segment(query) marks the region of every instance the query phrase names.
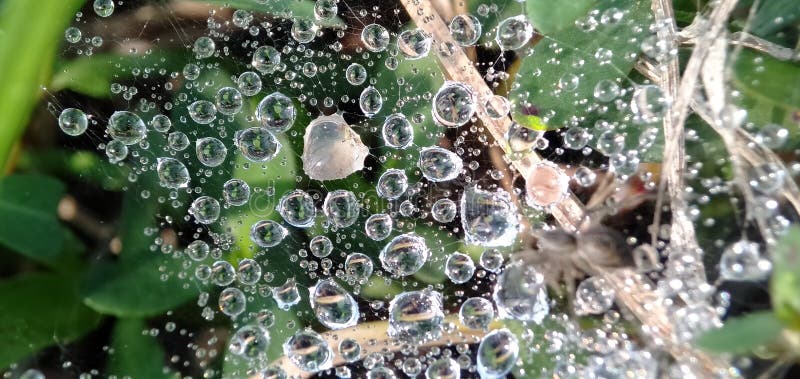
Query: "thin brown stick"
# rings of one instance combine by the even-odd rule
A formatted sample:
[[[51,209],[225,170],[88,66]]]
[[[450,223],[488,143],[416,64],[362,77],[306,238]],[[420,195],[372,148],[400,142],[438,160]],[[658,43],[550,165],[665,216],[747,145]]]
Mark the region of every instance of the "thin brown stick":
[[[458,47],[450,34],[448,26],[432,6],[429,0],[403,0],[402,3],[410,17],[418,26],[432,37],[436,47],[445,42]],[[437,52],[437,58],[445,74],[453,80],[470,85],[479,96],[491,94],[492,90],[488,87],[473,63],[462,49],[457,48],[451,56],[445,56]],[[583,204],[571,193],[553,207],[552,214],[561,226],[571,231],[578,230],[585,217],[585,212]],[[512,122],[510,118],[494,119],[488,115],[482,107],[478,107],[476,114],[486,129],[502,148],[506,149],[505,136]],[[513,160],[512,164],[523,177],[529,177],[536,164],[543,160],[535,153],[530,153],[521,159]]]

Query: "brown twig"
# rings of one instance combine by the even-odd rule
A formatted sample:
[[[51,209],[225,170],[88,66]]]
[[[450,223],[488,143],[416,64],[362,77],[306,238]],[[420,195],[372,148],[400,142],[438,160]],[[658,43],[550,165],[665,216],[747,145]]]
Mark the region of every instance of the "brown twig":
[[[432,37],[436,47],[443,43],[447,43],[458,46],[450,34],[448,26],[432,6],[429,0],[403,0],[402,3],[412,20],[422,29]],[[437,53],[438,60],[446,75],[453,80],[470,85],[479,96],[491,94],[492,90],[488,87],[473,63],[462,49],[456,48],[452,55],[448,56]],[[577,230],[585,218],[585,211],[583,205],[571,192],[560,202],[555,205],[552,210],[553,215],[562,227],[569,230]],[[496,141],[505,141],[505,135],[512,122],[510,118],[492,119],[482,107],[478,107],[476,114],[484,126]],[[543,159],[534,152],[518,160],[512,160],[512,164],[523,177],[528,177],[537,163]],[[505,143],[499,142],[500,147],[505,148]]]

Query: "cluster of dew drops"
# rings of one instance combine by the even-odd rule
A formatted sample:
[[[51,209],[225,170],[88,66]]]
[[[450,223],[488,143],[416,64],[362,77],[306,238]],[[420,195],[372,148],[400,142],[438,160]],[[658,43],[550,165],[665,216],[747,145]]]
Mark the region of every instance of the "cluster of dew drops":
[[[577,377],[585,373],[632,372],[654,376],[653,357],[613,326],[620,316],[612,308],[615,293],[599,278],[590,278],[579,284],[575,302],[577,313],[603,315],[606,327],[582,331],[568,317],[553,313],[542,276],[533,268],[506,262],[499,249],[513,244],[518,235],[520,214],[508,191],[465,185],[459,199],[435,198],[426,212],[438,224],[451,224],[458,216],[466,243],[485,247],[477,265],[469,254],[451,252],[442,267],[448,279],[459,288],[477,279],[493,281],[492,289],[483,296],[464,298],[442,294],[442,285],[403,292],[392,297],[385,311],[380,300],[369,305],[388,319],[386,335],[404,346],[399,352],[361,354],[363,341],[345,337],[334,346],[318,332],[306,327],[283,341],[271,341],[270,329],[276,327],[273,311],[262,309],[251,321],[239,323],[228,344],[229,351],[251,363],[251,370],[271,379],[286,377],[282,369],[265,360],[268,347],[280,343],[287,358],[301,371],[312,373],[331,369],[336,355],[352,364],[360,360],[369,377],[394,377],[397,369],[411,377],[460,378],[462,370],[488,378],[505,377],[517,364],[521,349],[540,349],[544,354],[583,349],[594,357],[578,366],[574,356],[561,358],[552,374]],[[252,167],[275,160],[283,149],[284,134],[304,134],[303,173],[310,179],[325,181],[360,174],[367,154],[362,134],[374,132],[386,148],[405,154],[416,149],[416,167],[386,169],[375,183],[374,194],[389,202],[398,202],[401,216],[411,216],[417,211],[415,203],[401,200],[414,185],[409,169],[432,185],[452,183],[469,171],[463,152],[439,146],[420,146],[415,143],[415,128],[427,121],[444,128],[460,128],[473,120],[479,106],[494,118],[508,117],[510,103],[503,95],[481,99],[467,83],[445,81],[436,93],[421,96],[430,103],[432,121],[421,114],[395,113],[385,117],[380,128],[355,129],[339,116],[322,116],[300,126],[296,101],[318,106],[315,96],[290,97],[282,92],[262,92],[263,80],[289,86],[300,75],[310,78],[325,70],[338,70],[350,85],[364,87],[356,102],[368,122],[385,107],[381,81],[371,80],[371,68],[358,63],[316,65],[310,45],[326,31],[317,24],[337,17],[339,4],[336,0],[317,0],[314,9],[316,20],[290,19],[290,40],[282,46],[254,42],[245,71],[237,73],[234,85],[219,88],[212,100],[193,100],[181,93],[179,102],[163,108],[185,106],[194,128],[207,128],[244,115],[252,126],[235,132],[196,138],[191,154],[192,136],[173,129],[174,119],[159,113],[146,121],[135,111],[117,110],[107,119],[105,133],[109,141],[101,145],[111,163],[137,165],[139,173],[153,170],[177,207],[180,192],[194,194],[185,219],[205,227],[220,223],[223,209],[248,206],[255,191],[240,177],[225,181],[219,198],[202,194],[201,184],[192,183],[188,160],[198,160],[201,176],[217,175],[212,171],[239,155]],[[353,251],[340,258],[332,254],[335,242],[324,235],[314,236],[299,256],[320,258],[323,271],[305,297],[294,278],[269,288],[261,294],[273,298],[279,309],[288,312],[306,298],[318,323],[332,331],[356,327],[366,319],[359,309],[357,287],[370,283],[374,275],[408,281],[430,260],[433,245],[413,230],[398,235],[395,213],[372,213],[359,225],[364,188],[327,191],[320,207],[316,205],[320,196],[296,188],[280,194],[275,209],[283,222],[267,219],[253,222],[246,237],[254,250],[268,251],[269,260],[289,259],[291,253],[280,249],[293,228],[310,229],[321,221],[332,230],[359,228],[369,240],[385,242],[376,262],[367,254]],[[257,257],[241,259],[236,267],[221,257],[230,241],[196,239],[183,248],[184,258],[196,262],[195,278],[222,288],[217,300],[218,310],[236,321],[245,312],[250,289],[273,276]],[[362,55],[382,57],[389,68],[426,57],[434,49],[453,49],[457,46],[435,46],[430,36],[419,29],[409,28],[394,36],[378,21],[364,26],[359,36]],[[488,10],[482,5],[478,15],[458,14],[448,23],[453,40],[463,47],[474,46],[484,33],[496,33],[491,42],[504,51],[525,47],[535,30],[523,15],[502,20],[493,31],[483,31],[480,19]],[[221,36],[213,33],[197,38],[189,47],[196,60],[172,75],[191,83],[213,67],[202,62],[220,53]],[[668,106],[657,86],[638,86],[630,108],[642,117],[659,117]],[[571,177],[553,165],[541,164],[536,171],[551,178],[565,195],[570,178],[583,187],[593,186],[596,174],[588,168],[578,168]],[[62,132],[77,137],[99,122],[78,108],[65,108],[57,119]],[[513,334],[508,328],[489,328],[499,318],[559,326],[543,332],[548,346],[532,346],[533,330]],[[437,348],[421,354],[419,344],[449,338],[458,328],[480,332],[477,348],[458,343],[455,351]],[[508,141],[514,151],[540,149],[548,142],[526,129],[512,126]],[[274,24],[256,24],[253,13],[236,9],[230,21],[256,38]],[[165,136],[167,153],[152,160],[128,158],[139,150],[147,150],[150,135]],[[601,81],[594,89],[595,102],[609,103],[621,96],[617,82]],[[564,146],[583,150],[591,137],[585,129],[573,127],[564,132]],[[733,268],[756,253],[757,247],[743,242],[728,248]],[[614,155],[622,149],[618,134],[600,135],[596,145],[601,154]],[[67,28],[64,38],[73,45],[85,41],[96,48],[104,44],[99,36],[84,40],[78,27]],[[110,17],[114,11],[114,0],[96,0],[93,7],[99,17]],[[528,202],[543,209],[561,199],[529,194]],[[203,317],[214,318],[208,293],[202,293],[198,303],[204,307]],[[114,83],[110,91],[132,98],[137,90]],[[557,85],[568,92],[579,78],[565,77]],[[457,318],[448,318],[447,303],[460,303]],[[743,273],[730,268],[728,277],[765,275],[763,271]],[[248,99],[258,100],[254,113],[243,115]],[[772,128],[770,139],[786,139],[785,130]],[[349,366],[336,367],[337,377],[351,377]],[[656,41],[647,40],[642,47],[656,56]],[[616,166],[636,172],[636,163],[626,160]],[[325,47],[335,54],[343,48],[338,40]],[[324,107],[335,107],[333,96],[321,98]],[[310,272],[317,268],[316,261],[302,260]],[[617,11],[606,18],[624,18],[623,12]],[[763,264],[746,266],[767,270]]]

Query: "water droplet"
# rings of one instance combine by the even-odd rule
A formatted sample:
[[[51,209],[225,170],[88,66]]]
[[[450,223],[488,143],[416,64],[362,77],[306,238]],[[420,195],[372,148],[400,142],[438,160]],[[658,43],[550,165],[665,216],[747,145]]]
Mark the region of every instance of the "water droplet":
[[[425,32],[420,29],[413,29],[409,30],[406,30],[400,33],[398,37],[398,47],[400,51],[407,59],[412,60],[419,59],[427,56],[431,48],[432,40]]]
[[[187,186],[190,180],[190,176],[188,171],[184,164],[176,159],[172,158],[165,158],[157,158],[157,171],[161,187],[173,189],[188,187]]]
[[[360,205],[356,197],[352,192],[345,190],[335,190],[327,194],[323,204],[323,210],[329,222],[340,228],[345,228],[354,224],[358,217],[360,210]]]
[[[473,297],[465,300],[460,307],[459,316],[459,320],[465,327],[476,330],[487,330],[491,322],[494,321],[495,313],[492,303],[486,299],[478,297]]]
[[[262,162],[272,160],[278,153],[283,145],[265,128],[261,127],[254,127],[239,131],[235,135],[234,140],[236,145],[245,158],[251,161],[258,162]]]
[[[596,182],[597,174],[593,170],[587,167],[578,167],[573,175],[573,177],[576,183],[585,188],[590,187]]]
[[[245,258],[240,261],[238,265],[237,273],[237,277],[239,282],[244,285],[253,285],[257,283],[261,278],[262,270],[261,266],[254,259]]]
[[[311,330],[302,330],[297,332],[283,344],[284,355],[302,371],[311,372],[316,372],[330,368],[333,360],[333,352],[324,338],[317,333]]]
[[[326,279],[318,282],[314,287],[310,288],[310,300],[311,306],[319,322],[330,329],[341,329],[356,325],[360,316],[358,306],[354,298],[343,288],[332,279]]]
[[[112,138],[121,142],[127,145],[137,144],[145,138],[146,134],[146,126],[139,116],[134,113],[125,111],[115,111],[109,119],[107,127],[107,132]]]
[[[118,140],[112,140],[107,144],[105,149],[106,155],[111,163],[117,163],[123,160],[127,157],[129,150],[125,144]]]
[[[376,185],[376,190],[379,196],[391,200],[397,199],[404,194],[408,187],[408,179],[404,170],[397,169],[389,169],[381,175]]]
[[[204,100],[199,100],[194,102],[188,106],[189,114],[193,121],[199,124],[205,125],[209,124],[215,120],[217,111],[216,106],[212,102]]]
[[[653,85],[643,85],[635,87],[630,106],[632,112],[640,119],[644,122],[650,123],[658,121],[667,111],[671,105],[670,101],[663,93],[659,86]]]
[[[197,140],[196,143],[196,154],[199,161],[204,165],[208,167],[216,167],[223,163],[227,154],[227,149],[223,142],[216,138],[212,137],[205,137]]]
[[[258,105],[256,111],[256,116],[262,126],[266,128],[273,133],[281,133],[290,129],[295,121],[296,115],[295,107],[290,98],[278,92],[274,92],[261,100]]]
[[[198,38],[194,43],[193,50],[198,59],[201,59],[210,57],[214,54],[216,50],[216,46],[214,41],[208,37],[204,36]]]
[[[367,86],[361,93],[359,99],[359,105],[361,110],[367,117],[371,117],[378,113],[382,107],[383,103],[383,99],[381,94],[376,88],[372,86]]]
[[[352,85],[359,85],[363,84],[366,80],[368,74],[365,68],[361,64],[357,63],[352,63],[346,68],[345,73],[346,80]]]
[[[469,14],[462,14],[454,17],[449,24],[449,30],[454,40],[460,45],[464,47],[474,45],[480,37],[482,32],[482,26],[479,20],[475,17]]]
[[[236,276],[235,270],[232,265],[228,262],[224,261],[216,261],[212,266],[211,278],[213,283],[218,286],[226,286],[230,284],[235,280]]]
[[[506,97],[499,95],[493,95],[488,98],[484,104],[484,108],[486,112],[491,118],[496,119],[501,119],[507,117],[510,110],[510,103]]]
[[[475,99],[472,90],[468,85],[458,82],[446,81],[438,91],[434,97],[433,102],[433,110],[432,115],[437,122],[447,127],[458,127],[463,125],[470,121],[475,112]]]
[[[361,37],[362,41],[368,50],[374,52],[380,52],[386,49],[390,41],[390,36],[388,30],[384,27],[378,24],[369,24],[362,30]]]
[[[425,178],[433,182],[440,182],[452,180],[460,174],[463,168],[463,161],[459,156],[452,152],[443,148],[434,146],[421,149],[418,162],[418,166]]]
[[[766,148],[777,149],[784,145],[789,136],[789,130],[778,124],[767,124],[759,130],[755,136],[756,141],[764,145]]]
[[[93,8],[96,14],[101,17],[108,17],[112,15],[114,11],[114,4],[113,0],[95,0],[93,4]]]
[[[431,214],[434,219],[435,220],[441,223],[448,223],[452,221],[455,217],[457,213],[457,206],[455,202],[449,199],[445,198],[436,201],[433,205],[431,209]]]
[[[74,27],[68,27],[65,31],[65,39],[70,43],[76,43],[80,42],[82,36],[82,32],[78,28]]]
[[[246,299],[242,291],[234,287],[230,287],[224,289],[220,294],[218,304],[219,302],[219,308],[221,312],[229,316],[233,317],[237,316],[243,312],[246,306]]]
[[[373,269],[373,262],[367,255],[360,253],[352,253],[348,255],[345,264],[345,271],[350,278],[359,282],[366,280],[372,275]]]
[[[596,85],[593,93],[594,97],[597,101],[605,103],[610,102],[617,98],[620,94],[620,89],[618,84],[611,80],[606,79],[598,81]]]
[[[723,252],[719,262],[720,275],[724,280],[741,281],[755,281],[762,280],[768,275],[771,270],[771,264],[768,260],[761,257],[760,250],[757,243],[745,240],[741,240],[734,243],[727,247]]]
[[[189,210],[189,212],[195,219],[198,223],[205,224],[210,224],[214,222],[219,218],[220,210],[220,206],[217,200],[209,196],[201,196],[194,200]]]
[[[313,225],[316,217],[316,209],[312,197],[307,193],[301,190],[293,190],[282,196],[279,202],[277,209],[284,220],[291,225],[302,228],[306,228]]]
[[[469,281],[475,271],[475,265],[471,258],[467,255],[462,253],[456,252],[449,256],[445,264],[445,273],[450,280],[454,283],[459,284]]]
[[[272,289],[272,296],[279,308],[283,310],[289,310],[293,306],[300,302],[300,294],[294,279],[287,279],[283,285],[276,287]]]
[[[765,163],[758,166],[752,167],[747,171],[748,181],[749,185],[755,190],[763,194],[771,194],[783,187],[786,175],[786,171],[779,165],[775,163]]]
[[[235,206],[240,206],[246,203],[250,197],[250,188],[247,183],[240,179],[230,179],[223,184],[223,197],[227,204]]]
[[[154,130],[162,133],[167,132],[171,128],[172,124],[171,120],[166,116],[162,114],[157,114],[150,120],[150,125]]]
[[[249,234],[251,241],[261,247],[266,248],[272,247],[277,245],[287,236],[288,232],[286,228],[274,221],[270,220],[262,220],[252,224]]]
[[[423,238],[413,233],[407,233],[395,237],[381,250],[379,258],[384,270],[394,275],[401,276],[406,276],[414,274],[423,266],[430,256],[430,252]]]
[[[245,325],[236,331],[230,340],[229,349],[233,354],[250,358],[260,357],[265,355],[269,346],[270,339],[268,331],[261,327],[256,325]]]
[[[529,205],[539,207],[548,207],[559,202],[566,196],[569,186],[569,176],[554,164],[548,161],[544,161],[535,165],[526,179],[526,199]]]
[[[300,18],[296,18],[293,22],[291,29],[291,35],[293,39],[299,43],[303,44],[311,42],[315,38],[319,28],[312,20],[308,19]]]
[[[391,234],[393,227],[393,221],[390,215],[381,213],[379,214],[375,214],[369,217],[365,222],[365,233],[371,240],[380,241],[386,239]]]
[[[576,293],[574,305],[576,314],[580,315],[595,314],[601,314],[610,309],[614,301],[614,292],[605,279],[598,277],[591,277],[582,281],[578,286]]]
[[[517,338],[508,329],[500,329],[491,332],[484,337],[479,346],[477,352],[477,369],[482,379],[497,378],[505,377],[511,370],[514,366],[518,358],[519,352],[519,347]]]
[[[361,347],[359,343],[354,339],[350,338],[346,338],[341,340],[339,344],[338,349],[340,356],[347,362],[354,362],[360,359],[361,351]]]
[[[329,20],[335,18],[338,12],[338,8],[336,0],[316,0],[314,8],[314,15],[317,20]]]
[[[534,32],[533,27],[527,20],[524,15],[521,15],[508,18],[500,22],[497,27],[496,41],[499,47],[503,50],[515,50],[524,47],[532,37]]]
[[[306,128],[304,142],[302,159],[304,172],[311,178],[318,181],[342,179],[355,172],[363,169],[365,160],[369,152],[368,147],[362,143],[361,138],[345,121],[341,115],[335,114],[328,116],[321,116],[312,121]]]
[[[493,298],[501,318],[535,322],[540,323],[549,312],[548,299],[543,277],[534,267],[519,263],[510,264],[500,275],[494,287]]]
[[[502,252],[496,249],[490,249],[483,251],[479,259],[480,265],[487,271],[496,273],[499,272],[501,267],[504,262],[504,258]]]
[[[182,132],[177,131],[169,134],[167,138],[167,141],[170,148],[175,151],[182,151],[186,149],[189,145],[190,141],[187,135]]]
[[[221,113],[227,115],[233,115],[238,113],[241,109],[243,105],[243,98],[241,93],[236,88],[230,87],[222,87],[217,93],[215,97],[216,108]]]
[[[189,258],[195,261],[201,261],[205,259],[209,255],[210,249],[209,245],[205,242],[201,240],[195,240],[190,243],[186,248],[185,252]]]
[[[516,207],[511,200],[509,194],[501,189],[494,192],[482,190],[472,186],[465,189],[460,202],[461,212],[461,222],[467,243],[485,246],[510,246],[516,237],[519,220]]]
[[[263,74],[270,74],[274,72],[281,63],[281,55],[279,51],[273,47],[268,45],[266,45],[258,48],[254,51],[251,63],[254,69],[255,69]],[[255,82],[254,78],[248,78],[248,83],[253,83]],[[258,83],[258,88],[261,89],[261,81],[259,78]],[[239,80],[241,85],[242,78],[240,76]],[[243,91],[246,95],[249,91]],[[252,76],[249,73],[248,76]]]
[[[250,71],[246,71],[239,76],[237,80],[237,85],[242,94],[246,96],[253,96],[257,94],[261,91],[262,87],[262,82],[258,74],[254,72]]]
[[[442,322],[444,321],[444,315],[442,307],[442,295],[438,292],[427,289],[426,290],[405,292],[398,295],[389,303],[389,324],[388,333],[390,337],[408,341],[424,341],[438,338],[441,333]]]
[[[88,119],[84,112],[78,109],[72,108],[66,108],[59,115],[58,121],[60,129],[66,134],[72,136],[78,136],[84,133],[88,126]]]
[[[414,133],[413,127],[407,118],[402,114],[396,113],[389,116],[383,123],[382,132],[383,139],[388,146],[394,148],[404,149],[410,146],[413,141]]]
[[[315,236],[310,240],[309,244],[309,248],[311,252],[315,257],[322,258],[329,256],[333,250],[333,246],[332,242],[328,237],[324,236]]]

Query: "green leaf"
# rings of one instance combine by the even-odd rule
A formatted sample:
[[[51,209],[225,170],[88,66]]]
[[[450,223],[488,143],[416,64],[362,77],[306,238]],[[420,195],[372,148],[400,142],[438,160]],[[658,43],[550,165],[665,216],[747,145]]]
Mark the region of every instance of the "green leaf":
[[[762,346],[774,340],[784,327],[771,311],[760,311],[727,320],[723,327],[708,331],[696,339],[695,343],[704,350],[717,353],[723,353],[744,354],[757,347]]]
[[[106,190],[117,191],[121,190],[124,186],[129,184],[128,175],[130,168],[111,163],[92,152],[86,151],[75,151],[51,149],[33,150],[28,149],[23,151],[18,162],[17,168],[21,171],[37,173],[65,178],[78,179],[92,183]]]
[[[575,20],[587,14],[589,10],[598,3],[598,0],[578,0],[564,1],[554,4],[552,0],[526,0],[526,9],[528,17],[534,27],[543,34],[550,34],[574,25]]]
[[[40,85],[45,83],[50,75],[56,50],[70,19],[85,0],[43,0],[39,1],[21,0],[5,0],[0,5],[0,75],[3,79],[3,89],[0,93],[0,133],[0,177],[6,172],[8,158],[14,145],[25,129],[32,110],[36,104],[40,94]]]
[[[784,40],[786,34],[790,35],[798,33],[795,31],[800,21],[800,2],[795,1],[775,0],[763,0],[754,16],[750,21],[750,32],[756,35],[777,43],[788,42]],[[784,36],[778,36],[778,32],[793,27],[795,28],[794,33],[782,33]]]
[[[110,87],[113,82],[123,81],[135,76],[134,71],[138,69],[142,71],[148,69],[155,76],[161,68],[165,69],[168,73],[181,69],[189,57],[185,54],[157,50],[152,53],[143,55],[99,54],[84,56],[65,63],[56,70],[50,86],[50,90],[57,91],[68,89],[89,96],[100,98],[107,98],[111,96]]]
[[[98,314],[81,304],[77,289],[77,279],[72,276],[43,274],[36,274],[7,279],[0,282],[0,334],[3,338],[3,342],[0,346],[0,370],[36,351],[54,344],[64,344],[75,340],[96,327],[100,319]]]
[[[157,210],[153,201],[144,201],[138,197],[139,190],[128,190],[123,201],[122,220],[120,227],[122,248],[118,262],[105,262],[93,265],[87,275],[83,288],[84,301],[88,306],[102,313],[125,317],[143,317],[156,315],[179,306],[196,296],[200,289],[192,280],[177,277],[183,272],[190,279],[193,275],[193,267],[183,267],[185,260],[148,250],[155,237],[146,235],[144,229],[154,226],[153,216]]]
[[[170,378],[175,376],[165,372],[164,357],[164,351],[155,338],[145,333],[149,328],[143,319],[117,319],[113,332],[112,341],[113,353],[110,357],[106,373],[120,377],[126,376],[132,378]]]
[[[604,1],[594,9],[602,11],[613,6],[627,11],[620,23],[609,25],[598,25],[595,30],[588,32],[583,31],[573,24],[546,36],[534,49],[533,53],[524,57],[514,88],[510,94],[510,98],[515,105],[515,118],[519,118],[523,106],[530,104],[539,110],[539,114],[549,129],[556,129],[571,125],[573,120],[584,121],[590,113],[595,85],[602,80],[618,80],[627,76],[633,66],[636,54],[639,50],[638,38],[642,36],[650,17],[649,2],[629,0],[613,1]],[[578,86],[570,91],[558,88],[561,80],[573,76],[578,78]],[[595,58],[595,53],[601,48],[614,52],[607,64],[600,64]]]
[[[318,25],[326,27],[340,27],[344,26],[344,22],[338,17],[328,20],[315,20],[314,9],[315,1],[309,0],[269,0],[264,4],[254,0],[196,0],[222,6],[264,13],[283,18],[292,19],[303,19],[315,21]]]
[[[60,255],[63,236],[61,226],[57,216],[57,205],[64,192],[64,186],[58,181],[50,177],[35,175],[13,175],[0,180],[0,226],[0,243],[23,255],[44,263],[51,262]]]
[[[786,326],[794,330],[800,330],[800,227],[794,225],[779,241],[772,253],[773,263],[773,274],[770,285],[772,303],[775,314]]]
[[[789,142],[780,149],[789,150],[800,148],[800,125],[796,122],[795,118],[800,110],[800,87],[786,84],[800,82],[800,64],[782,61],[773,58],[747,49],[742,49],[740,55],[733,57],[733,74],[731,78],[731,85],[740,92],[741,96],[738,100],[740,106],[747,110],[748,122],[752,123],[757,129],[772,123],[784,126],[789,130]]]

